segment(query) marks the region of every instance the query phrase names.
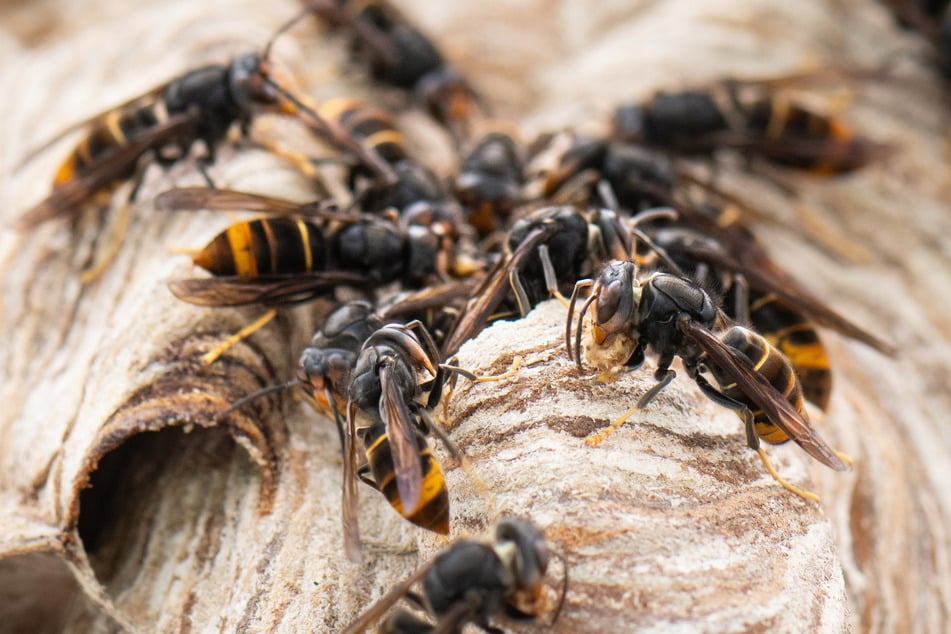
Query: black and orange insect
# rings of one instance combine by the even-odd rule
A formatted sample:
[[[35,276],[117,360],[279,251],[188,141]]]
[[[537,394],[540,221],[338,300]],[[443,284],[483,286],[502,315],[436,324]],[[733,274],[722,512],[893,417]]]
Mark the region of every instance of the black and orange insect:
[[[317,107],[322,118],[330,124],[344,136],[355,139],[372,151],[390,166],[408,159],[409,151],[404,137],[390,112],[383,108],[358,98],[341,97],[326,101]],[[351,173],[351,186],[358,176],[366,174],[366,167],[358,164]]]
[[[389,323],[420,322],[430,333],[432,317],[465,296],[469,289],[467,283],[452,282],[410,292],[400,293],[376,306],[364,300],[352,300],[339,305],[328,314],[308,345],[299,356],[297,378],[318,402],[318,410],[336,420],[338,412],[343,411],[349,398],[351,375],[361,348],[373,333]]]
[[[719,149],[730,148],[748,156],[761,157],[771,162],[821,175],[840,174],[855,171],[883,155],[888,147],[858,135],[840,118],[821,113],[777,90],[778,81],[747,81],[726,79],[706,88],[657,93],[645,102],[621,105],[614,112],[612,138],[627,143],[634,143],[690,155],[711,155]]]
[[[301,386],[307,400],[314,409],[335,423],[344,453],[355,446],[354,433],[349,432],[342,412],[346,412],[351,393],[351,382],[364,344],[376,333],[389,323],[387,332],[399,330],[398,322],[413,322],[418,317],[426,319],[467,295],[469,288],[463,283],[454,282],[396,295],[377,307],[364,300],[353,300],[338,305],[329,312],[307,346],[300,352],[295,378],[287,382],[265,387],[245,396],[218,415],[219,419],[251,402],[274,392]],[[353,561],[359,558],[360,545],[354,509],[344,505],[345,547],[348,555]],[[344,500],[353,500],[354,493],[352,487],[356,459],[345,461],[343,479],[351,488]],[[385,448],[373,450],[378,464],[386,455]],[[413,346],[408,345],[409,355],[417,351]],[[438,481],[438,476],[430,476],[430,483]],[[394,424],[397,429],[402,429],[399,422]]]
[[[345,434],[343,512],[346,550],[351,558],[358,557],[360,544],[356,510],[356,477],[380,491],[397,512],[414,524],[443,535],[449,532],[449,499],[444,473],[426,440],[427,435],[436,435],[456,459],[462,461],[461,455],[429,412],[440,402],[446,370],[439,362],[438,352],[425,327],[418,320],[403,324],[387,324],[372,333],[363,344],[351,373],[347,409],[347,428]],[[366,464],[358,468],[357,438],[362,440]]]
[[[193,257],[194,263],[212,273],[213,277],[178,280],[169,283],[174,294],[183,300],[206,306],[229,306],[256,303],[270,304],[305,301],[335,285],[351,284],[371,289],[396,281],[408,288],[419,288],[446,278],[453,259],[452,242],[420,225],[401,226],[388,217],[335,211],[320,203],[304,204],[238,191],[204,188],[179,188],[160,194],[155,201],[155,208],[170,210],[245,210],[266,212],[270,216],[236,223],[216,236]]]
[[[322,117],[334,123],[345,135],[357,139],[384,159],[390,167],[399,173],[392,182],[378,183],[369,192],[361,192],[360,204],[365,210],[381,212],[391,207],[400,211],[413,202],[421,199],[425,200],[444,196],[434,175],[410,157],[411,153],[406,141],[391,112],[361,99],[344,97],[330,100],[321,105],[319,109]],[[356,185],[356,177],[363,174],[358,165],[358,170],[351,173],[351,185]]]
[[[193,257],[194,263],[212,273],[213,277],[173,280],[169,285],[173,293],[182,300],[202,306],[234,306],[250,304],[273,304],[305,302],[342,284],[365,285],[371,283],[364,271],[348,270],[331,263],[332,246],[328,241],[323,228],[315,222],[301,218],[276,217],[250,220],[237,223],[220,233]]]
[[[392,217],[338,212],[316,203],[300,204],[280,199],[237,191],[203,188],[179,188],[160,194],[154,202],[157,209],[180,210],[200,209],[265,211],[272,215],[234,224],[220,233],[192,257],[194,263],[210,272],[213,276],[173,280],[168,287],[178,298],[193,304],[210,307],[260,304],[271,307],[263,316],[223,342],[204,356],[205,363],[211,363],[227,349],[260,329],[276,316],[278,305],[305,302],[321,297],[333,299],[338,288],[344,286],[371,299],[377,290],[394,282],[406,289],[416,289],[451,281],[448,270],[454,261],[453,242],[438,233],[438,223],[399,225]]]
[[[347,137],[356,140],[386,161],[394,176],[390,182],[375,178],[368,182],[360,181],[365,171],[359,166],[351,172],[349,184],[356,190],[357,201],[363,212],[381,214],[393,209],[406,224],[419,224],[418,218],[425,214],[443,226],[442,232],[457,235],[463,222],[462,212],[433,172],[413,156],[392,114],[385,109],[360,99],[340,98],[328,101],[318,108],[322,118],[333,124]]]
[[[208,66],[187,73],[139,97],[73,127],[83,127],[86,131],[75,149],[57,171],[50,195],[24,214],[19,221],[19,228],[29,228],[56,217],[77,214],[81,204],[94,194],[132,176],[140,157],[152,150],[158,162],[173,162],[185,154],[193,143],[200,140],[207,146],[206,162],[214,160],[215,148],[235,122],[246,131],[255,108],[275,108],[289,113],[296,111],[285,99],[270,76],[270,69],[260,55],[253,53],[237,57],[227,65]]]
[[[384,109],[358,99],[342,98],[329,101],[320,107],[320,114],[348,137],[356,140],[385,159],[395,176],[390,182],[377,178],[366,181],[360,168],[350,171],[350,185],[355,189],[355,202],[365,213],[383,215],[394,213],[398,218],[397,222],[407,236],[412,236],[418,246],[427,241],[433,256],[440,261],[438,269],[444,276],[471,277],[486,269],[483,255],[477,252],[471,238],[472,231],[465,221],[462,209],[431,170],[413,156],[391,113]],[[427,262],[419,261],[416,267],[422,271],[430,270]]]
[[[456,69],[448,63],[436,45],[404,16],[394,5],[386,0],[304,0],[304,4],[309,7],[331,27],[344,30],[351,36],[355,53],[367,63],[374,79],[413,93],[435,119],[445,126],[459,143],[466,138],[470,124],[484,109],[480,98],[468,80]]]
[[[499,132],[491,132],[482,137],[466,155],[454,184],[455,194],[465,209],[468,222],[483,238],[505,227],[516,206],[522,202],[522,189],[525,183],[524,171],[524,160],[514,140],[510,135]]]
[[[678,175],[669,158],[654,150],[638,145],[607,138],[573,138],[569,147],[559,155],[557,166],[545,172],[541,188],[544,196],[578,204],[597,204],[635,212],[660,205],[674,205]],[[602,182],[611,190],[611,200],[604,200]]]
[[[555,201],[583,206],[599,206],[633,215],[658,207],[674,208],[678,215],[693,224],[716,231],[716,220],[710,220],[707,203],[698,203],[695,194],[702,193],[706,199],[721,201],[756,216],[762,214],[740,198],[722,190],[709,180],[699,177],[662,150],[613,138],[590,138],[562,135],[548,141],[556,155],[555,164],[541,169],[539,187],[542,195]]]
[[[131,177],[135,181],[128,201],[134,200],[145,166],[152,161],[167,165],[186,157],[193,145],[200,141],[205,149],[197,164],[208,179],[204,167],[214,162],[217,147],[236,124],[247,137],[253,117],[268,111],[295,116],[322,138],[337,148],[355,156],[383,179],[392,178],[388,165],[370,150],[331,127],[286,87],[286,83],[268,60],[273,37],[262,53],[247,53],[236,57],[227,64],[210,65],[190,71],[138,97],[70,127],[23,160],[28,160],[71,132],[80,129],[83,137],[57,171],[50,194],[23,214],[18,220],[17,227],[24,231],[55,218],[68,218],[79,214],[84,203]],[[84,279],[92,279],[101,273],[118,248],[118,242],[93,269],[84,274]],[[286,24],[275,34],[275,38],[298,20],[300,16]]]
[[[547,175],[545,191],[550,195],[563,195],[566,190],[581,191],[575,203],[598,204],[630,214],[643,231],[639,244],[650,248],[649,253],[640,248],[639,263],[662,268],[672,273],[685,273],[730,296],[727,308],[748,302],[748,297],[735,298],[734,294],[746,284],[764,305],[772,301],[767,298],[774,295],[777,301],[769,310],[798,310],[819,325],[833,329],[889,355],[896,353],[894,347],[831,309],[772,259],[764,246],[738,218],[740,211],[754,211],[744,203],[706,183],[681,172],[662,156],[638,146],[617,141],[597,140],[578,143],[562,156],[560,166]],[[676,211],[676,217],[650,219],[646,205],[666,205]],[[694,184],[708,193],[707,202],[695,202],[682,191]],[[750,311],[743,309],[730,314],[742,323],[750,323],[744,316]],[[760,315],[764,327],[775,318],[764,311]],[[670,254],[667,262],[659,262],[661,253]],[[804,356],[812,353],[803,349],[803,363],[810,363]],[[625,259],[616,252],[610,257]],[[737,278],[742,278],[743,284],[735,285]]]
[[[702,286],[722,292],[726,314],[739,323],[750,326],[783,352],[795,368],[807,400],[823,410],[827,409],[832,387],[832,376],[828,355],[817,330],[817,326],[827,327],[891,356],[896,352],[894,347],[830,308],[774,262],[752,232],[738,221],[715,223],[701,230],[684,219],[659,225],[643,223],[642,228],[656,246],[663,250],[678,267],[673,271],[651,254],[643,254],[640,264],[687,275]]]
[[[566,567],[557,602],[552,607],[544,595],[546,575],[552,555],[541,530],[529,521],[509,518],[499,520],[493,540],[458,540],[377,601],[344,630],[345,634],[361,634],[402,599],[410,601],[419,613],[400,608],[379,625],[377,631],[388,634],[409,634],[427,632],[461,633],[465,624],[472,624],[485,632],[502,632],[499,628],[489,624],[501,616],[511,620],[540,622],[540,618],[547,614],[546,625],[551,626],[557,620],[565,596],[568,580]],[[415,594],[411,589],[415,583],[422,583],[422,594]]]
[[[637,223],[609,209],[595,208],[583,212],[571,205],[542,207],[514,222],[507,233],[504,255],[473,292],[471,300],[455,325],[444,347],[444,352],[447,356],[455,353],[464,342],[478,334],[492,315],[525,314],[540,302],[554,296],[567,304],[563,294],[596,267],[610,258],[632,258],[635,236],[648,240],[636,227]],[[664,208],[644,212],[642,220],[672,216],[674,211]]]
[[[833,386],[833,375],[829,356],[815,325],[802,310],[793,303],[782,299],[774,293],[765,293],[751,288],[747,299],[749,324],[788,359],[800,383],[804,398],[822,410],[827,412]],[[730,294],[724,300],[730,303]]]
[[[236,123],[246,136],[254,116],[263,110],[302,116],[311,123],[318,123],[316,114],[306,107],[288,90],[268,59],[273,37],[263,53],[247,53],[236,57],[227,64],[210,65],[190,71],[129,101],[70,127],[30,155],[27,160],[74,130],[81,129],[83,134],[76,147],[58,169],[49,196],[26,212],[19,220],[19,227],[25,229],[57,217],[75,215],[83,203],[95,194],[133,176],[140,159],[148,154],[159,163],[175,162],[187,154],[192,145],[201,140],[204,146],[203,164],[213,163],[217,147]],[[275,34],[274,38],[292,25],[294,21],[286,24]]]
[[[622,365],[637,369],[644,361],[647,351],[657,355],[656,384],[638,400],[634,407],[605,429],[588,438],[590,445],[599,442],[636,411],[646,406],[677,374],[670,367],[675,357],[680,357],[689,376],[707,397],[725,407],[735,410],[744,422],[748,446],[755,450],[772,477],[785,488],[807,499],[818,499],[814,494],[804,491],[787,482],[775,471],[760,444],[760,439],[775,444],[792,439],[816,460],[837,471],[846,470],[848,458],[828,446],[812,426],[803,405],[801,386],[788,359],[756,332],[740,326],[725,327],[728,322],[719,307],[703,289],[685,278],[665,273],[654,273],[638,279],[635,262],[617,261],[605,265],[597,279],[579,282],[573,294],[566,327],[566,346],[581,369],[583,332],[587,331],[586,358],[600,368],[607,369]],[[591,294],[582,305],[573,343],[571,333],[575,302],[582,288],[591,288]],[[704,371],[710,371],[719,386],[719,390],[705,378]]]
[[[57,170],[50,195],[19,218],[19,228],[28,229],[54,217],[75,215],[82,204],[95,194],[133,176],[145,155],[166,165],[184,157],[196,142],[201,141],[205,152],[199,160],[200,167],[214,162],[217,147],[236,124],[246,137],[256,114],[269,111],[297,117],[319,136],[340,150],[356,157],[370,171],[384,180],[392,180],[393,176],[385,162],[374,151],[363,146],[331,126],[289,89],[289,83],[269,60],[270,50],[276,38],[300,20],[302,14],[284,24],[273,36],[262,53],[245,53],[224,64],[214,64],[192,70],[133,99],[69,127],[29,155],[24,162],[76,130],[83,130],[82,137],[72,152]]]

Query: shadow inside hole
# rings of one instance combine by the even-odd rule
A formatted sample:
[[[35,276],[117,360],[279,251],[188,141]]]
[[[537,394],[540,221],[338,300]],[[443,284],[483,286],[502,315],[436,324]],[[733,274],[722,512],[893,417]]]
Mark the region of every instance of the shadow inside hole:
[[[62,560],[56,554],[37,552],[0,559],[0,628],[3,632],[41,634],[63,631],[69,622],[74,624],[91,616],[89,603],[85,601],[77,583]]]
[[[214,567],[216,557],[227,559],[233,556],[230,541],[221,537],[227,519],[248,516],[257,503],[259,480],[256,468],[247,454],[226,431],[215,428],[196,428],[187,433],[180,427],[169,427],[157,432],[146,432],[135,435],[101,458],[97,470],[90,475],[90,486],[80,496],[78,532],[97,578],[114,598],[121,594],[121,607],[134,612],[137,604],[149,614],[149,593],[158,589],[159,578],[169,575],[187,579],[195,566]]]

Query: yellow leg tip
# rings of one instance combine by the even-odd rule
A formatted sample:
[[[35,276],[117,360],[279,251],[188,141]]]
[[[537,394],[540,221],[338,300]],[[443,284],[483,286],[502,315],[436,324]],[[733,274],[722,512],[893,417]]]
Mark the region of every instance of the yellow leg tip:
[[[601,442],[616,430],[638,410],[639,406],[636,404],[625,412],[618,418],[611,422],[609,426],[602,430],[586,438],[585,443],[590,446],[595,446]]]
[[[852,468],[854,464],[854,460],[846,453],[835,450],[833,450],[836,456],[846,464],[849,469],[853,469]]]
[[[87,285],[93,283],[99,279],[118,256],[125,233],[124,225],[120,232],[122,234],[115,237],[105,251],[100,259],[82,271],[79,278],[82,285]]]
[[[99,279],[105,271],[117,257],[127,234],[131,218],[132,208],[130,202],[125,202],[120,206],[117,217],[115,234],[99,260],[81,272],[80,281],[83,285],[87,285]]]
[[[821,499],[818,495],[811,492],[805,491],[792,486],[788,487],[788,489],[794,493],[807,500],[810,500],[818,504],[821,503]]]
[[[585,438],[584,441],[586,445],[593,447],[598,445],[606,438],[613,433],[614,429],[610,427],[603,430]]]
[[[242,329],[237,333],[229,337],[220,344],[200,357],[201,361],[204,365],[209,365],[218,359],[222,354],[241,341],[245,339],[263,327],[275,317],[277,313],[276,309],[271,308],[263,316],[248,326]]]
[[[821,503],[821,499],[817,494],[798,488],[782,478],[772,465],[767,456],[764,449],[761,447],[757,449],[757,453],[769,473],[777,483],[787,490],[806,500],[817,503]]]
[[[523,356],[515,356],[509,369],[502,373],[495,375],[478,376],[473,382],[476,383],[489,382],[503,380],[514,376],[522,366],[523,362]]]
[[[108,266],[108,262],[101,261],[83,270],[80,275],[79,280],[82,285],[88,285],[94,282],[100,278]]]
[[[200,360],[203,365],[209,365],[215,362],[227,349],[231,347],[231,344],[227,345],[221,344],[205,354],[201,355]]]

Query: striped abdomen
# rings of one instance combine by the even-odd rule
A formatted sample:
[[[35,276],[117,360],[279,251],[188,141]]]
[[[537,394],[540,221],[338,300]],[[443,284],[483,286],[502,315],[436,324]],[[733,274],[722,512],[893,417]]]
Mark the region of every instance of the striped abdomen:
[[[802,391],[791,365],[781,352],[774,347],[762,336],[746,328],[732,327],[721,336],[721,340],[725,345],[746,358],[753,369],[762,376],[791,403],[797,411],[804,414]],[[710,367],[711,371],[719,383],[721,392],[727,396],[747,406],[753,415],[755,430],[759,437],[769,443],[777,444],[789,441],[789,435],[769,421],[764,412],[743,393],[731,377],[715,367]]]
[[[402,506],[398,491],[392,455],[384,424],[380,423],[368,429],[364,438],[367,457],[372,475],[378,488],[397,512],[411,522],[423,528],[445,535],[449,533],[449,501],[444,474],[422,434],[416,434],[423,477],[419,502],[415,511],[407,515]]]
[[[138,134],[158,124],[160,120],[156,102],[145,105],[133,104],[127,107],[111,111],[104,115],[102,119],[94,123],[69,156],[60,166],[54,178],[54,186],[83,176],[96,166],[101,159],[110,152],[126,144]],[[135,161],[129,161],[127,172],[116,177],[116,181],[122,180],[132,175],[136,167]]]
[[[386,161],[391,164],[407,159],[404,138],[397,128],[391,115],[384,110],[357,99],[340,98],[324,103],[320,109],[320,114],[328,120],[336,122],[346,134],[361,141],[374,150]]]
[[[826,411],[829,402],[832,388],[832,377],[828,355],[813,325],[791,304],[778,298],[772,294],[762,294],[752,291],[750,297],[750,317],[753,327],[785,355],[793,367],[801,385],[805,399]]]
[[[204,249],[193,258],[194,263],[217,276],[256,276],[260,275],[305,273],[323,270],[326,265],[326,248],[324,238],[319,227],[302,219],[286,218],[263,218],[235,224],[216,236]]]
[[[867,144],[859,138],[840,120],[817,113],[781,98],[770,98],[756,101],[749,110],[747,124],[750,131],[761,134],[771,141],[762,147],[763,154],[775,162],[806,170],[821,175],[828,175],[852,171],[866,164],[872,157]]]

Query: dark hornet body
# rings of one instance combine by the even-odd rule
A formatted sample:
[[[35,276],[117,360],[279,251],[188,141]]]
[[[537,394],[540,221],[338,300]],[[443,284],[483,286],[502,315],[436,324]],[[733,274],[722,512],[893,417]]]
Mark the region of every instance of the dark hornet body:
[[[885,147],[855,135],[843,121],[820,113],[784,97],[780,93],[740,81],[726,80],[708,89],[657,94],[644,103],[622,105],[615,109],[613,137],[624,142],[637,143],[687,154],[709,155],[719,148],[733,148],[750,156],[760,156],[771,162],[823,175],[846,173],[860,168],[879,156]]]
[[[636,211],[660,205],[671,205],[674,199],[674,190],[677,178],[669,158],[657,151],[638,144],[634,144],[614,139],[601,138],[597,139],[577,139],[569,149],[560,157],[558,165],[546,175],[543,185],[543,193],[549,197],[561,195],[566,190],[576,189],[570,186],[575,183],[586,185],[580,189],[584,204],[597,200],[599,204],[609,207],[617,205],[621,208]],[[595,184],[602,179],[609,185],[615,200],[609,201],[602,199]]]
[[[398,224],[391,215],[351,214],[322,208],[320,203],[300,204],[281,199],[231,190],[202,188],[183,188],[161,193],[155,200],[155,208],[185,210],[204,209],[265,211],[273,216],[236,223],[216,236],[193,257],[194,263],[212,273],[214,277],[172,281],[169,286],[180,299],[202,305],[215,306],[306,301],[339,285],[358,285],[365,291],[397,281],[408,288],[423,288],[439,280],[453,261],[454,236],[446,234],[438,220],[417,224],[404,218]]]
[[[343,411],[350,392],[350,376],[360,350],[365,341],[382,325],[375,315],[373,306],[368,302],[357,300],[340,305],[329,314],[306,348],[302,351],[298,362],[297,377],[305,386],[320,406],[321,410],[330,417],[334,410]]]
[[[444,474],[426,441],[426,434],[436,434],[455,457],[462,458],[429,412],[440,401],[444,370],[438,363],[438,352],[425,327],[416,320],[404,325],[392,323],[383,326],[372,333],[362,345],[350,375],[344,458],[344,516],[345,547],[353,560],[359,552],[359,532],[357,526],[355,475],[382,493],[394,509],[412,523],[441,534],[449,534],[449,501]],[[362,441],[366,465],[358,467],[356,443]],[[432,377],[425,380],[424,371]]]
[[[221,306],[260,303],[268,304],[301,302],[332,291],[335,285],[356,285],[374,288],[398,279],[406,273],[414,248],[394,224],[383,219],[365,219],[334,228],[300,217],[274,217],[238,222],[219,234],[193,257],[194,263],[212,273],[214,277],[170,281],[171,291],[181,299],[200,305]],[[205,190],[212,193],[231,194],[226,190]]]
[[[646,229],[647,233],[658,247],[662,248],[681,270],[707,288],[718,288],[724,295],[724,311],[737,322],[751,326],[787,357],[794,368],[802,386],[806,399],[825,411],[831,395],[832,379],[829,357],[814,324],[809,317],[809,311],[799,306],[791,294],[798,288],[793,284],[772,284],[762,277],[747,278],[737,260],[731,256],[725,245],[710,236],[690,227],[675,224],[670,226]],[[750,234],[743,236],[749,245],[754,243],[755,237]],[[775,294],[778,287],[785,291],[783,296]],[[732,227],[735,234],[740,227]]]
[[[462,295],[467,287],[452,283],[398,295],[390,302],[376,305],[364,300],[351,300],[336,307],[328,314],[323,323],[299,357],[297,378],[314,398],[319,409],[330,417],[335,417],[334,407],[343,412],[350,397],[351,376],[363,346],[370,337],[388,322],[412,321],[417,317],[425,318],[429,313],[435,315]],[[379,397],[374,386],[370,385],[370,394],[363,393],[364,405]],[[376,382],[365,375],[362,381]],[[360,372],[367,372],[365,366]]]
[[[754,329],[759,332],[789,360],[799,380],[805,398],[825,412],[828,408],[833,384],[830,359],[815,326],[807,316],[793,304],[780,298],[774,294],[751,290],[749,294],[749,317]]]
[[[418,209],[422,207],[429,209],[438,222],[457,225],[462,222],[461,211],[444,189],[435,174],[412,156],[392,114],[386,110],[359,99],[339,98],[327,102],[320,107],[320,114],[329,121],[333,121],[344,133],[358,140],[385,160],[396,176],[395,181],[386,183],[377,182],[366,185],[361,193],[360,204],[363,211],[379,214],[389,209],[395,209],[406,224],[418,224]],[[356,178],[363,174],[359,169],[351,172],[351,184],[356,186]],[[455,233],[456,226],[451,226],[446,229]]]
[[[353,49],[368,65],[374,79],[404,90],[413,92],[418,100],[425,105],[432,116],[450,130],[458,142],[465,138],[470,121],[481,108],[478,97],[466,78],[448,63],[436,45],[391,3],[385,0],[305,0],[305,4],[332,27],[346,31],[351,36]]]
[[[507,225],[509,217],[520,202],[521,190],[524,184],[523,159],[512,136],[496,132],[487,134],[464,157],[460,172],[454,183],[454,188],[458,199],[465,207],[468,222],[483,238]]]
[[[769,382],[793,407],[801,415],[805,416],[802,390],[791,365],[786,361],[781,353],[763,337],[752,331],[741,327],[732,327],[720,336],[721,342],[728,348],[734,351],[746,364]],[[758,437],[772,444],[782,444],[791,438],[783,429],[772,423],[762,408],[757,405],[737,384],[731,374],[716,364],[709,364],[710,371],[716,379],[723,395],[746,407],[753,419],[754,429]]]
[[[98,192],[107,189],[132,176],[138,168],[139,159],[152,150],[155,159],[166,164],[181,158],[197,140],[205,142],[207,161],[213,161],[216,146],[236,122],[245,133],[252,117],[252,108],[258,106],[282,106],[285,112],[293,112],[291,105],[284,105],[273,85],[266,80],[264,63],[258,54],[251,53],[237,57],[228,65],[212,65],[193,70],[140,97],[91,119],[85,125],[85,134],[55,174],[52,194],[21,216],[20,227],[28,228],[57,216],[75,214],[78,206]]]
[[[563,601],[568,579],[566,569],[558,604],[550,607],[541,597],[551,555],[560,556],[550,551],[541,531],[529,521],[510,518],[499,521],[492,541],[467,539],[457,541],[377,601],[344,630],[344,634],[363,633],[401,599],[412,600],[418,611],[399,608],[387,619],[379,624],[377,631],[383,634],[421,634],[435,632],[460,634],[466,624],[473,624],[481,631],[496,633],[503,631],[491,623],[501,616],[518,621],[533,621],[537,624],[551,626],[557,619]],[[421,594],[412,593],[411,587],[420,582]],[[539,617],[549,612],[548,623],[542,623]]]
[[[445,66],[445,60],[434,43],[424,34],[407,20],[391,3],[380,0],[361,2],[350,0],[310,0],[308,4],[313,8],[314,12],[334,28],[350,29],[355,36],[354,48],[367,59],[373,78],[400,88],[412,89],[429,74]]]
[[[448,496],[442,471],[420,429],[420,412],[424,407],[415,400],[423,394],[416,375],[425,363],[421,358],[426,352],[418,337],[408,329],[388,326],[378,330],[369,337],[361,349],[352,373],[350,392],[351,406],[361,411],[369,419],[369,424],[357,429],[357,435],[362,438],[373,483],[384,495],[393,507],[411,522],[442,534],[448,534]],[[433,405],[438,402],[439,389],[434,382],[430,400]],[[433,380],[441,381],[441,374]]]
[[[391,113],[384,109],[359,99],[339,98],[327,102],[320,107],[321,116],[334,123],[347,135],[358,140],[385,160],[395,173],[397,179],[388,183],[370,183],[363,192],[360,201],[362,210],[372,213],[381,213],[391,207],[404,216],[415,203],[443,205],[448,199],[436,176],[418,161],[411,157],[404,138]],[[356,186],[356,178],[364,174],[359,167],[351,173],[351,185]]]
[[[737,412],[744,421],[748,446],[756,450],[774,478],[784,487],[806,498],[815,499],[814,495],[796,489],[776,475],[760,446],[760,439],[776,444],[792,439],[814,458],[836,471],[848,468],[842,457],[826,444],[811,425],[803,407],[802,391],[791,365],[784,355],[758,334],[738,325],[721,331],[722,313],[705,291],[688,279],[664,273],[655,273],[640,279],[636,276],[636,265],[629,261],[614,261],[603,268],[596,282],[579,282],[579,287],[591,286],[593,291],[582,307],[573,348],[575,358],[580,368],[582,321],[589,308],[593,308],[591,328],[593,343],[587,355],[600,367],[622,363],[626,355],[628,366],[639,367],[648,349],[658,356],[655,378],[659,382],[638,400],[636,410],[645,406],[677,375],[670,365],[679,356],[688,375],[710,400]],[[570,328],[577,288],[570,307],[566,343],[572,351]],[[610,347],[614,341],[624,341],[623,356]],[[596,437],[600,438],[624,421],[623,416]],[[706,380],[705,372],[712,374],[720,389]]]
[[[554,206],[541,208],[514,223],[506,237],[506,253],[472,293],[468,305],[454,325],[444,346],[444,355],[448,357],[455,353],[462,344],[480,332],[488,320],[501,308],[503,313],[527,311],[551,294],[547,284],[573,284],[582,274],[582,267],[588,258],[588,221],[578,210],[569,206]],[[546,279],[544,259],[551,267],[552,280]],[[542,256],[542,249],[548,249],[552,254]]]
[[[444,356],[452,356],[464,342],[478,334],[493,315],[524,314],[551,296],[559,296],[571,288],[594,267],[610,259],[621,259],[629,256],[633,245],[637,222],[611,210],[592,208],[583,212],[573,205],[543,207],[513,222],[505,238],[506,252],[471,295],[467,306],[454,325],[444,346]],[[643,218],[668,217],[671,212],[667,209],[656,209],[644,213]]]
[[[434,173],[411,155],[391,113],[381,108],[358,99],[341,98],[326,102],[320,109],[321,116],[332,122],[348,136],[358,141],[383,159],[392,170],[396,179],[390,182],[356,183],[362,172],[358,169],[351,172],[351,185],[360,190],[360,207],[369,214],[387,215],[394,210],[398,216],[398,225],[407,242],[405,276],[412,286],[422,286],[436,278],[445,280],[451,274],[464,278],[472,274],[471,258],[459,258],[459,240],[465,229],[461,208],[445,190]],[[369,241],[365,247],[370,250],[380,250]]]

